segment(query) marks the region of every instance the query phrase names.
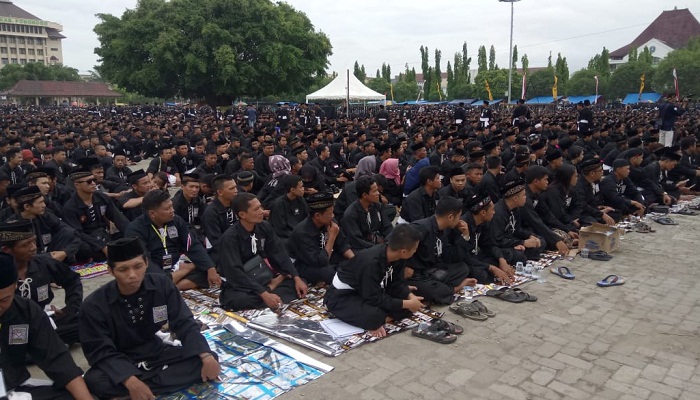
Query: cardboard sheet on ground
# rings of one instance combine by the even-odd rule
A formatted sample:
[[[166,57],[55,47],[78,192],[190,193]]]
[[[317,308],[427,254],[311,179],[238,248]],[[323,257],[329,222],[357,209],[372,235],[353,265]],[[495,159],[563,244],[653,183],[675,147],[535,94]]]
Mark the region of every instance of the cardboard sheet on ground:
[[[335,318],[327,310],[323,304],[324,288],[309,288],[306,299],[297,300],[289,304],[285,311],[280,315],[268,309],[258,310],[245,310],[232,313],[221,309],[218,303],[218,291],[210,289],[200,290],[191,290],[183,292],[183,297],[195,316],[199,321],[223,324],[235,320],[247,323],[247,326],[273,336],[278,337],[328,356],[336,356],[361,345],[379,340],[365,331],[353,335],[346,338],[336,339],[325,331],[319,322]],[[442,317],[444,313],[437,312],[428,308],[415,313],[412,317],[383,325],[388,336],[414,327],[419,323],[424,321],[428,322]]]
[[[219,382],[200,384],[160,398],[169,400],[202,399],[239,399],[262,400],[272,399],[297,387],[316,379],[333,369],[329,366],[277,342],[236,322],[232,322],[223,328],[219,327],[207,330],[203,333],[213,351],[217,353],[222,369]]]
[[[88,279],[103,275],[108,273],[107,265],[106,262],[96,262],[94,263],[90,263],[84,264],[74,265],[70,267],[73,271],[78,273],[82,279]]]

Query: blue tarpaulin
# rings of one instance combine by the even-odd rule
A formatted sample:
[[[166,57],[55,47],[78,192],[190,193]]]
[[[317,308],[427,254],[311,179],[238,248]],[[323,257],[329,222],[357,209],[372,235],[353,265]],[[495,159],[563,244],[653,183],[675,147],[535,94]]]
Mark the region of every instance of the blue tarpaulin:
[[[550,104],[554,102],[554,100],[552,96],[540,96],[542,97],[537,97],[530,99],[526,101],[526,104]],[[562,98],[562,95],[557,98],[558,100]]]
[[[447,104],[452,105],[459,105],[459,103],[463,103],[466,105],[470,105],[476,101],[476,99],[456,99],[451,101]]]
[[[622,103],[625,104],[649,103],[657,103],[662,96],[662,94],[652,92],[650,93],[642,93],[640,97],[639,93],[632,93],[627,95],[624,99]]]
[[[470,104],[475,107],[477,106],[481,106],[484,104],[484,100],[477,100]],[[503,99],[498,99],[489,102],[490,105],[495,105],[500,103],[504,101]]]

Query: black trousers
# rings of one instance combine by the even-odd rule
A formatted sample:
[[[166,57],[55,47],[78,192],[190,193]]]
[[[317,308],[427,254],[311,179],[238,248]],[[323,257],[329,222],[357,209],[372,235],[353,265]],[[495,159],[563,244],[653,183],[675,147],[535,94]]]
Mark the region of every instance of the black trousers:
[[[58,319],[54,319],[56,326],[56,332],[65,344],[69,345],[80,342],[79,335],[79,318],[77,313],[73,315],[67,315],[62,318]]]
[[[230,310],[263,309],[267,307],[259,295],[255,293],[225,284],[222,289],[220,295],[220,302],[223,308]],[[287,279],[271,292],[277,294],[284,303],[288,303],[298,298],[293,279]]]
[[[411,315],[411,311],[403,310],[399,312],[390,312],[369,304],[354,290],[345,290],[337,289],[331,285],[327,289],[324,301],[329,311],[337,318],[351,325],[367,330],[375,330],[382,326],[385,322],[387,317],[391,317],[395,320],[400,320]]]
[[[470,277],[470,267],[465,263],[443,263],[435,266],[436,272],[429,272],[426,270],[416,270],[413,277],[408,279],[408,284],[417,287],[415,294],[424,298],[428,302],[444,304],[451,304],[454,299],[454,288],[467,278]]]
[[[167,347],[159,359],[148,363],[149,371],[142,371],[137,378],[144,382],[155,395],[168,394],[191,386],[201,382],[202,361],[198,355],[193,357],[182,358],[183,347]],[[106,373],[98,368],[90,368],[84,377],[86,383],[91,393],[101,399],[108,399],[129,395],[128,391],[122,383],[114,384]]]
[[[336,265],[331,265],[323,267],[310,267],[299,264],[296,264],[297,269],[299,276],[311,285],[313,285],[320,282],[324,282],[328,284],[332,282],[336,272]]]

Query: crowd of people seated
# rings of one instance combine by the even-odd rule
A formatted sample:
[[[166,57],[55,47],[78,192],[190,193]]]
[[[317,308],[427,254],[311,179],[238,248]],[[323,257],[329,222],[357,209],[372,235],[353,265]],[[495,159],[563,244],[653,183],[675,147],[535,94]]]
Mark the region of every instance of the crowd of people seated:
[[[386,318],[400,318],[428,304],[449,304],[464,287],[491,283],[512,284],[516,262],[537,259],[545,249],[565,254],[577,245],[579,229],[595,222],[612,225],[629,215],[644,215],[651,205],[671,205],[695,191],[700,162],[696,145],[700,124],[697,110],[670,98],[657,108],[602,109],[583,103],[565,109],[530,109],[522,102],[511,108],[423,106],[383,107],[358,116],[327,118],[321,106],[256,110],[253,106],[218,111],[207,108],[113,107],[97,110],[7,106],[0,108],[0,362],[6,389],[31,393],[36,398],[113,398],[123,396],[144,400],[216,377],[221,369],[179,293],[193,288],[220,288],[220,303],[225,309],[281,308],[287,303],[306,296],[309,285],[325,286],[327,308],[337,317],[381,337]],[[80,278],[69,266],[104,261],[115,279],[84,299]],[[55,383],[51,390],[26,386],[28,359],[39,365]],[[90,367],[84,378],[66,348],[80,342]],[[168,346],[156,334],[166,323],[182,346]],[[51,305],[56,288],[65,291],[65,308]]]

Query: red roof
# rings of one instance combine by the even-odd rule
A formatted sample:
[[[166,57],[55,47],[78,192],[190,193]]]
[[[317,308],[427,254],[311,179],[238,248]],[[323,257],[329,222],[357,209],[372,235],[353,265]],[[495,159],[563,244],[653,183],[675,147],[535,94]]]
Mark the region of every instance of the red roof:
[[[13,97],[119,97],[123,95],[110,89],[106,84],[97,82],[40,81],[22,80],[6,91],[1,94]]]
[[[652,39],[660,40],[672,48],[677,49],[685,46],[690,39],[700,35],[700,23],[688,9],[675,9],[662,12],[633,42],[610,53],[611,58],[622,58],[628,54],[633,48],[637,48],[643,45]]]

